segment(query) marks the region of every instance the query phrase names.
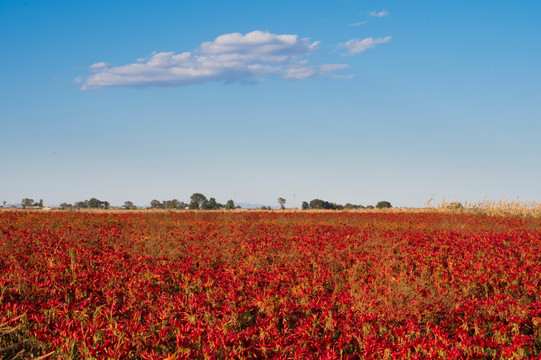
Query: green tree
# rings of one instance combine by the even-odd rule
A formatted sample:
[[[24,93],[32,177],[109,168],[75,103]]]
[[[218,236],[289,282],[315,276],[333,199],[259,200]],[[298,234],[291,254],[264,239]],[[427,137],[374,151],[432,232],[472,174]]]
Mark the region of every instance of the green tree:
[[[210,198],[208,202],[207,207],[210,210],[216,210],[220,208],[221,206],[220,204],[216,202],[215,198]]]
[[[314,199],[310,201],[309,205],[310,209],[324,209],[325,202],[323,200],[319,199]]]
[[[183,209],[183,210],[187,208],[188,208],[189,204],[184,203],[186,202],[181,201],[179,204],[179,209]]]
[[[151,209],[159,209],[164,208],[163,204],[159,201],[155,199],[151,201],[150,204]]]
[[[65,202],[64,202],[59,205],[59,209],[63,210],[72,209],[73,207],[72,205]]]
[[[182,204],[178,199],[175,199],[171,200],[163,201],[163,202],[165,209],[170,209],[168,210],[175,209],[179,209],[183,208],[182,206],[183,202]]]
[[[79,208],[86,208],[90,207],[88,205],[88,200],[84,200],[86,201],[79,201],[74,204],[74,207]]]
[[[209,205],[209,200],[206,199],[202,201],[200,205],[200,209],[203,210],[209,210],[211,209]]]
[[[285,208],[286,199],[285,199],[281,197],[279,197],[278,200],[279,206],[280,204],[280,209],[284,210]]]
[[[302,210],[308,210],[310,207],[310,205],[305,201],[303,201],[302,204]]]
[[[199,193],[194,193],[190,198],[190,203],[189,208],[192,209],[196,210],[201,209],[201,206],[203,202],[207,200],[207,199],[203,194]]]
[[[102,209],[108,209],[110,206],[109,202],[106,201],[102,201],[96,198],[92,198],[89,200],[87,200],[76,202],[74,207],[81,208]]]
[[[22,198],[21,205],[23,209],[30,207],[34,205],[34,200],[29,198],[24,198],[23,200]]]
[[[137,208],[132,201],[125,201],[123,206],[122,207],[123,209],[132,210]]]
[[[376,207],[377,209],[381,209],[392,208],[392,206],[390,202],[386,201],[381,201],[377,203]]]
[[[90,198],[92,199],[88,200],[88,207],[91,208],[101,208],[102,203],[99,199],[95,198]]]
[[[233,200],[228,200],[225,206],[226,210],[233,210],[235,209],[235,205]]]

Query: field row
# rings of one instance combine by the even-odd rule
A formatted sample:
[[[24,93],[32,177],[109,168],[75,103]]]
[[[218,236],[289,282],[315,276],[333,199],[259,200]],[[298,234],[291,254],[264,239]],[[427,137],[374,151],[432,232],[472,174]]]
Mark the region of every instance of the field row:
[[[58,359],[96,359],[311,358],[343,359],[365,358],[521,358],[541,355],[541,220],[437,213],[318,212],[314,213],[242,212],[151,212],[116,213],[42,212],[0,212],[0,359],[48,357]]]

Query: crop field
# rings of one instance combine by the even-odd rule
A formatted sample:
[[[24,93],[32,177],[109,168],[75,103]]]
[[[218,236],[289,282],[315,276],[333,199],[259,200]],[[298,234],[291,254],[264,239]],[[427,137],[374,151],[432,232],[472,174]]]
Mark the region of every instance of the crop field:
[[[541,356],[541,218],[485,216],[436,212],[288,212],[272,211],[162,212],[4,211],[0,213],[0,359],[385,359],[493,359],[532,358]]]

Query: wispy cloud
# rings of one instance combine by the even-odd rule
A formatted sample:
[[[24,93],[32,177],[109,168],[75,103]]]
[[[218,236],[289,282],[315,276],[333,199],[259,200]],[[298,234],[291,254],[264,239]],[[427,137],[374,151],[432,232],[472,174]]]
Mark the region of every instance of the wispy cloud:
[[[372,48],[379,44],[387,43],[391,41],[391,36],[387,36],[383,38],[375,38],[369,37],[361,40],[357,39],[351,39],[344,43],[340,43],[337,48],[344,48],[348,50],[348,53],[343,55],[351,55],[360,53]]]
[[[91,75],[84,79],[82,90],[110,87],[149,87],[156,86],[167,87],[191,85],[214,81],[233,82],[257,82],[274,75],[285,80],[299,80],[317,77],[328,76],[332,72],[348,68],[347,64],[308,65],[307,59],[302,59],[317,50],[319,45],[318,41],[311,42],[308,38],[300,38],[296,35],[284,34],[280,35],[262,31],[254,31],[244,35],[239,33],[224,34],[209,42],[204,42],[196,50],[176,54],[172,52],[153,53],[150,57],[137,59],[135,63],[119,66],[113,66],[104,62],[99,62],[90,66]]]
[[[376,11],[369,11],[368,14],[369,16],[374,17],[385,17],[390,15],[390,14],[387,10],[383,10],[378,12]]]
[[[360,22],[350,23],[350,26],[356,27],[361,26],[367,23],[367,21],[358,21]]]

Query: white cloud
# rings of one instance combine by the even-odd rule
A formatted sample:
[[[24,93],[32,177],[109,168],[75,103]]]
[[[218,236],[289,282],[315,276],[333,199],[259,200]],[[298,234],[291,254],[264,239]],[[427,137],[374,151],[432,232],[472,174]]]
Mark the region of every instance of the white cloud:
[[[350,26],[356,27],[361,26],[367,23],[367,21],[361,21],[359,22],[351,23]]]
[[[351,55],[363,52],[368,49],[374,48],[377,44],[387,43],[391,41],[391,36],[387,36],[384,38],[375,38],[375,39],[371,37],[360,40],[358,39],[352,39],[338,45],[339,48],[346,48],[349,53],[344,55]]]
[[[105,68],[109,66],[107,63],[103,62],[99,62],[97,63],[96,63],[90,66],[90,69],[98,69]]]
[[[83,90],[107,87],[121,87],[182,86],[212,81],[239,82],[248,83],[262,80],[269,76],[277,76],[286,80],[299,80],[316,77],[326,76],[331,72],[347,68],[347,64],[326,64],[318,66],[307,65],[307,61],[300,59],[318,49],[319,41],[312,42],[306,38],[300,38],[296,35],[279,35],[261,31],[254,31],[246,34],[234,33],[221,35],[211,42],[204,42],[194,51],[177,54],[170,52],[153,53],[149,58],[140,58],[134,63],[121,66],[112,66],[104,62],[95,63],[89,67],[93,74],[87,77],[82,87]]]
[[[374,17],[385,17],[390,15],[390,14],[387,10],[383,10],[378,12],[374,11],[370,11],[368,12],[369,16]]]

